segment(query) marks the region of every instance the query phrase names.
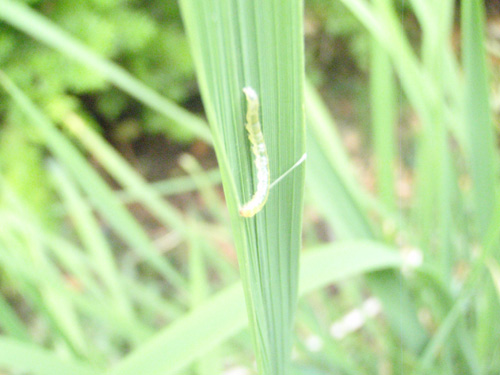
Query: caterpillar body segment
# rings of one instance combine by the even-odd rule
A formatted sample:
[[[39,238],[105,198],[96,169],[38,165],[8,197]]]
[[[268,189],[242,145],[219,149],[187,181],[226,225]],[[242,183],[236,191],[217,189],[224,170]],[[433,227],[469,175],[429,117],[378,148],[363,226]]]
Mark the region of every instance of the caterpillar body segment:
[[[250,87],[246,87],[242,89],[247,99],[246,128],[249,134],[248,138],[250,140],[252,152],[255,157],[255,163],[257,174],[257,187],[255,193],[249,201],[239,208],[239,212],[242,217],[252,217],[262,209],[268,198],[270,187],[270,175],[269,160],[259,118],[259,101],[257,93]]]

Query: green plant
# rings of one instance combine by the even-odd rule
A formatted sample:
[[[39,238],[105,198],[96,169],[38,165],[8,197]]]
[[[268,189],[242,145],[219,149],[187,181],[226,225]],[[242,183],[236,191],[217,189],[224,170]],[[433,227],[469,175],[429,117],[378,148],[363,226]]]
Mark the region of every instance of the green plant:
[[[0,19],[101,74],[103,78],[193,134],[215,145],[230,216],[210,182],[214,175],[201,173],[191,157],[181,159],[188,176],[158,184],[147,183],[102,137],[85,114],[70,105],[48,106],[11,71],[0,73],[0,84],[9,98],[9,114],[3,117],[0,192],[0,367],[11,373],[23,371],[35,374],[223,374],[226,364],[251,367],[254,349],[261,374],[371,374],[376,373],[495,374],[500,371],[498,335],[500,203],[498,197],[498,155],[491,118],[482,3],[478,0],[461,1],[461,50],[458,55],[450,41],[454,25],[455,1],[409,1],[409,6],[421,28],[420,46],[414,48],[405,30],[404,13],[390,1],[341,0],[344,5],[369,33],[371,86],[373,153],[377,159],[376,192],[371,194],[356,177],[336,125],[317,92],[303,78],[301,2],[220,2],[183,0],[181,4],[212,134],[205,122],[160,95],[109,60],[101,57],[35,12],[13,0],[0,0]],[[246,84],[256,88],[261,97],[263,125],[273,180],[295,163],[304,153],[303,114],[308,126],[307,192],[304,226],[304,253],[298,266],[304,167],[303,163],[273,188],[268,202],[253,220],[239,217],[237,208],[254,192],[252,157],[244,128],[245,103],[241,90]],[[346,326],[341,336],[337,330],[352,313],[358,317],[369,296],[375,296],[384,315],[374,318],[364,316],[358,332]],[[160,197],[162,191],[185,191],[198,189],[202,200],[182,210]],[[161,242],[153,239],[150,228],[133,215],[146,212],[164,235]],[[32,165],[44,165],[43,176],[29,172],[17,181],[15,165]],[[397,183],[406,183],[398,174],[411,176],[412,196],[401,198]],[[294,341],[291,335],[296,293],[307,296],[300,301]],[[25,193],[19,180],[39,184],[40,197]],[[238,252],[242,282],[229,252],[234,241]],[[288,371],[288,351],[293,343],[297,352]],[[244,328],[248,322],[254,339],[253,348]],[[415,125],[408,125],[410,106],[416,115]],[[135,211],[124,202],[140,203],[142,211]],[[422,265],[412,265],[407,259],[422,257]],[[322,227],[334,238],[325,242]],[[115,191],[105,175],[121,188]],[[89,159],[100,165],[100,175]]]

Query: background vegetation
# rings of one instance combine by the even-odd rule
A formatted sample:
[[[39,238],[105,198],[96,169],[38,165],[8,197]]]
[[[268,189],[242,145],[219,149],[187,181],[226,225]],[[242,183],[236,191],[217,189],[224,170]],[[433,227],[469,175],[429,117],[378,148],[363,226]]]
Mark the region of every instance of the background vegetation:
[[[500,370],[500,288],[497,114],[498,13],[494,2],[441,0],[313,0],[306,2],[303,22],[300,1],[255,1],[245,9],[238,0],[226,0],[217,10],[204,0],[136,2],[128,0],[0,1],[0,374],[248,374],[258,372],[264,374],[498,374]],[[303,164],[273,189],[271,200],[259,217],[248,222],[236,215],[237,204],[252,194],[251,159],[243,127],[244,103],[240,90],[246,83],[257,86],[263,99],[263,123],[272,161],[281,161],[273,180],[307,150],[304,215],[302,220]],[[247,53],[244,68],[234,56],[235,46]],[[302,76],[302,33],[305,37],[306,81]],[[298,285],[299,302],[292,337],[290,333]],[[297,262],[301,223],[303,248],[298,275]],[[291,366],[287,371],[289,348],[293,347]],[[202,106],[194,71],[195,67],[203,99]],[[307,138],[303,133],[303,117],[307,122]],[[202,117],[206,113],[212,132]]]

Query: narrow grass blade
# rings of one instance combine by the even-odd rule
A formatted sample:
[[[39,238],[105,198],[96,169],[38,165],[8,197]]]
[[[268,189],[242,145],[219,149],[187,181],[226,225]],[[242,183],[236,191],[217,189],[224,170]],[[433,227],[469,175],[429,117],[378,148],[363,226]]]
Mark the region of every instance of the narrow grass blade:
[[[490,107],[488,75],[486,64],[484,29],[484,3],[479,0],[469,0],[461,3],[462,51],[462,55],[465,77],[465,94],[464,98],[465,116],[465,125],[467,137],[466,149],[473,183],[475,205],[475,211],[479,225],[477,229],[483,237],[486,233],[492,218],[496,192],[495,188],[498,177],[498,170],[495,166],[495,139],[493,131]]]
[[[11,369],[17,371],[28,372],[34,375],[95,375],[100,373],[99,370],[79,361],[63,360],[53,352],[43,349],[36,345],[30,344],[0,336],[0,367]]]
[[[25,341],[29,341],[29,333],[23,322],[21,321],[16,312],[6,299],[0,294],[0,327],[2,331],[6,334],[11,336],[12,338]],[[2,249],[3,245],[0,242],[0,251],[5,251],[5,249]]]
[[[186,193],[200,189],[207,188],[211,186],[215,187],[220,184],[221,180],[219,169],[211,169],[213,170],[204,171],[198,182],[197,175],[184,176],[171,178],[164,180],[150,183],[149,186],[162,196],[168,196]],[[125,190],[116,193],[124,203],[131,203],[136,201],[138,197]]]
[[[396,139],[396,117],[397,111],[396,100],[396,84],[391,61],[386,51],[382,48],[377,40],[372,38],[371,40],[370,89],[370,102],[372,118],[372,127],[374,155],[376,167],[377,189],[379,195],[384,203],[389,207],[394,208],[396,203],[395,190],[395,175]],[[374,3],[382,8],[387,2],[387,0],[379,0]]]

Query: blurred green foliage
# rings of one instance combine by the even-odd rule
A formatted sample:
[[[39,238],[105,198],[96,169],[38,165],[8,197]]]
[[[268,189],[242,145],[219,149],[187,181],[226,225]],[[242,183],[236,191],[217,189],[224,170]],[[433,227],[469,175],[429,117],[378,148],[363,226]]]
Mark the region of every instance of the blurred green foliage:
[[[194,87],[194,76],[188,46],[183,34],[181,21],[176,2],[153,1],[143,2],[124,0],[70,0],[66,1],[27,1],[39,12],[76,37],[101,56],[116,62],[149,86],[177,102],[185,102],[192,94]],[[91,71],[5,25],[0,24],[0,65],[7,75],[20,85],[42,108],[53,107],[55,102],[59,113],[75,111],[100,120],[101,126],[119,127],[121,121],[132,116],[145,131],[159,131],[158,118],[147,110],[137,106],[132,99],[119,91],[115,90],[96,73]],[[190,137],[180,129],[161,124],[168,136],[178,141],[187,141]],[[2,117],[12,110],[8,101],[0,100]]]
[[[195,90],[194,73],[188,46],[182,30],[182,24],[176,2],[159,0],[144,2],[125,0],[69,0],[65,1],[27,0],[28,4],[103,57],[116,62],[150,87],[177,102],[186,102]],[[175,126],[153,111],[136,103],[134,99],[107,83],[100,75],[0,22],[0,68],[15,82],[57,123],[70,112],[76,112],[95,126],[105,128],[107,132],[120,135],[120,142],[129,142],[142,132],[162,132],[177,142],[189,142],[192,136],[181,127]],[[50,195],[47,186],[43,181],[45,172],[42,163],[43,156],[34,139],[27,139],[26,133],[8,124],[21,122],[8,120],[20,116],[12,101],[7,100],[7,94],[3,90],[0,94],[0,116],[4,124],[0,131],[0,155],[2,174],[34,207],[45,208]]]
[[[500,201],[498,197],[498,134],[491,126],[489,103],[490,84],[483,44],[497,58],[500,54],[483,35],[482,0],[463,1],[460,20],[456,0],[307,0],[305,28],[309,75],[322,90],[329,105],[308,85],[305,96],[308,126],[308,195],[304,221],[306,254],[300,264],[311,290],[336,283],[303,301],[299,310],[294,374],[499,374],[500,290]],[[236,334],[246,323],[241,287],[235,284],[214,297],[212,293],[233,282],[238,276],[225,204],[218,189],[195,167],[179,163],[189,175],[148,185],[138,168],[95,132],[101,131],[116,144],[129,145],[144,132],[160,132],[176,143],[192,141],[184,126],[192,118],[177,110],[164,117],[149,109],[165,107],[146,90],[132,98],[137,84],[114,88],[98,74],[66,56],[62,47],[56,52],[15,29],[0,22],[0,373],[108,375],[147,374],[220,374],[235,364],[253,368],[249,333]],[[191,62],[175,0],[144,2],[125,0],[31,1],[23,1],[110,62],[114,62],[156,91],[195,112],[199,105]],[[373,294],[382,305],[359,326],[337,337],[332,329],[358,313]],[[342,124],[367,141],[364,148],[338,131]],[[224,70],[206,70],[212,82],[228,79]],[[373,159],[389,173],[374,174],[375,164],[356,172]],[[366,120],[341,121],[344,114],[359,116],[365,110]],[[172,203],[159,195],[176,194]],[[317,247],[323,241],[328,245],[319,255]],[[377,120],[374,113],[395,114]],[[229,92],[212,95],[214,103]],[[167,124],[177,115],[177,127]],[[209,10],[215,1],[203,0]],[[398,80],[390,81],[392,69]],[[329,111],[341,120],[336,124]],[[15,0],[0,0],[1,6]],[[230,345],[219,345],[231,337]]]
[[[314,81],[322,84],[337,80],[339,74],[350,74],[351,78],[353,69],[365,69],[369,50],[368,37],[361,24],[345,7],[340,1],[312,0],[306,3],[306,18],[305,22],[306,42],[306,60],[310,76]]]

